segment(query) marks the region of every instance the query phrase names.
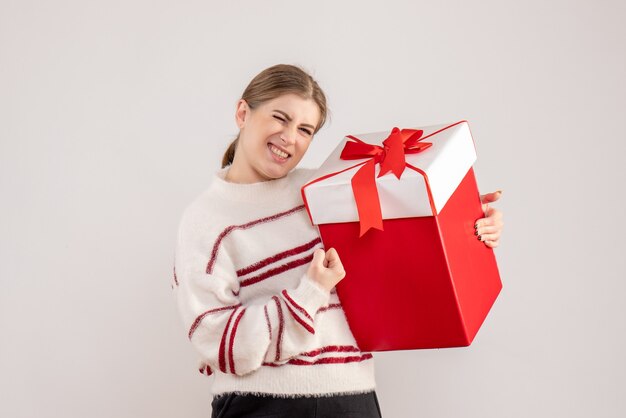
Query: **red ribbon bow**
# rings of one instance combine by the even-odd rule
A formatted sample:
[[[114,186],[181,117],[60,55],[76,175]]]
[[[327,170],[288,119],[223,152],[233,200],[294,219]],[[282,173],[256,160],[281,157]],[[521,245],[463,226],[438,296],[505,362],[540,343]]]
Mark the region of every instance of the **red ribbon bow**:
[[[347,136],[354,141],[347,141],[339,158],[347,160],[369,158],[353,176],[351,182],[360,221],[360,237],[364,235],[371,227],[383,231],[382,215],[375,177],[375,165],[380,163],[380,170],[378,178],[391,171],[399,180],[406,166],[405,155],[420,152],[430,147],[433,143],[420,142],[424,130],[404,129],[394,127],[388,137],[382,142],[384,146],[369,144],[353,136]]]

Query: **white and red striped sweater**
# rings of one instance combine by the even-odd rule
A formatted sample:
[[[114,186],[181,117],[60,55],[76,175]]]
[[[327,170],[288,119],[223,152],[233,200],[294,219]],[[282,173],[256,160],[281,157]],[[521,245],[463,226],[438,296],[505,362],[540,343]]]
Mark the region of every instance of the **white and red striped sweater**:
[[[199,368],[202,373],[214,376],[212,391],[214,395],[230,392],[265,394],[277,396],[314,396],[368,392],[375,389],[373,354],[360,351],[349,328],[334,288],[330,293],[306,276],[314,249],[323,247],[316,228],[311,224],[301,199],[300,188],[314,170],[297,168],[281,179],[249,184],[230,183],[224,180],[227,168],[216,170],[209,186],[185,209],[179,226],[172,286],[188,338],[200,356]]]

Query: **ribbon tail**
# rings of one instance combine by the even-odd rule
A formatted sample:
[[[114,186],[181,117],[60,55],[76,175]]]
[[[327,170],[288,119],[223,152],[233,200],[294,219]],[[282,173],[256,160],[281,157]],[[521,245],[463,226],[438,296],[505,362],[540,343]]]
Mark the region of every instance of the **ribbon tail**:
[[[370,160],[359,169],[351,179],[352,188],[356,204],[360,222],[360,238],[371,228],[377,229],[383,231],[382,215],[375,177],[375,164],[374,160]]]

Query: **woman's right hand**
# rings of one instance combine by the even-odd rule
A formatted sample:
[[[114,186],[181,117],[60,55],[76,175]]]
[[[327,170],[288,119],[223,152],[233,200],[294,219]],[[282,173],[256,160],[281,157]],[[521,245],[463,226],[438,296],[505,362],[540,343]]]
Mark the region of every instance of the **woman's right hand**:
[[[345,271],[337,252],[334,248],[330,248],[327,252],[320,248],[319,248],[314,251],[312,260],[307,273],[310,278],[319,284],[325,289],[329,291],[345,277]]]

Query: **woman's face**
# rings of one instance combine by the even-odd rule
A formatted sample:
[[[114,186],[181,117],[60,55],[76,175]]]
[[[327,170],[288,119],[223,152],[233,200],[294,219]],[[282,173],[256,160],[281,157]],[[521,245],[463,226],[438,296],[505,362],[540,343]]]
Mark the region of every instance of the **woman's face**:
[[[294,94],[285,94],[262,104],[254,109],[250,108],[244,100],[240,100],[237,105],[236,120],[240,130],[240,135],[234,159],[227,176],[227,180],[241,183],[249,183],[269,180],[283,177],[297,165],[307,150],[320,117],[320,112],[316,103],[310,99],[304,99]]]

